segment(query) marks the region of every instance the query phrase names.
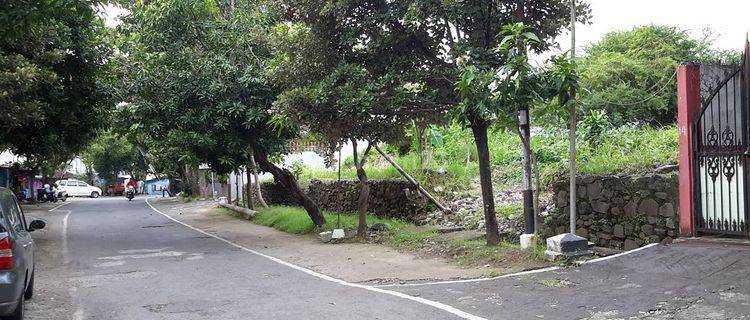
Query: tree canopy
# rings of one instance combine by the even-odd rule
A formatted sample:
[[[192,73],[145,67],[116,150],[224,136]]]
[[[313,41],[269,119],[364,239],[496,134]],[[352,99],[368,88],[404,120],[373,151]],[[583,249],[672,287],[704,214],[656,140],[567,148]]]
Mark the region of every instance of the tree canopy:
[[[666,125],[676,122],[676,82],[675,71],[682,62],[727,62],[728,53],[712,50],[710,35],[703,39],[692,38],[687,31],[671,26],[648,25],[637,27],[631,30],[611,32],[607,34],[598,42],[586,47],[587,57],[582,58],[581,67],[582,87],[587,90],[580,98],[583,112],[588,114],[593,110],[604,110],[611,123],[617,126],[633,122],[652,125]]]
[[[94,10],[99,1],[58,1],[21,0],[17,1],[3,1],[0,5],[0,94],[0,120],[4,124],[0,130],[0,147],[27,158],[31,167],[55,165],[65,162],[81,151],[96,134],[97,130],[107,125],[106,119],[112,101],[108,99],[111,87],[107,80],[107,58],[111,50],[107,43],[109,33]]]
[[[102,132],[91,144],[83,155],[84,161],[92,165],[98,176],[109,184],[116,182],[117,175],[123,172],[129,174],[134,178],[141,180],[144,178],[148,170],[145,160],[134,145],[123,137],[115,135],[110,132]]]
[[[178,161],[177,169],[187,181],[189,167],[207,163],[213,171],[220,174],[230,172],[248,164],[253,156],[262,169],[271,173],[301,199],[316,225],[322,225],[325,220],[316,205],[301,190],[291,173],[274,165],[268,158],[285,151],[286,142],[297,135],[296,127],[284,123],[272,107],[278,91],[265,77],[265,63],[269,57],[267,35],[275,20],[275,13],[265,1],[214,1],[166,0],[135,3],[129,6],[130,14],[123,18],[121,50],[122,54],[118,57],[118,74],[121,84],[120,97],[126,103],[120,111],[122,127],[141,131],[142,146],[158,146],[147,152],[177,152],[167,156]]]

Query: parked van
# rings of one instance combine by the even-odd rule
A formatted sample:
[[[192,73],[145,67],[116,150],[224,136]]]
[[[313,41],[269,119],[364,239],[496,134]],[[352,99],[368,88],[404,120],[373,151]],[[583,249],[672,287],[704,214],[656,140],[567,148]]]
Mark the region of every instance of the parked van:
[[[68,196],[85,196],[93,198],[97,198],[102,194],[102,190],[98,187],[90,185],[83,181],[74,180],[70,179],[71,180],[60,180],[56,182],[58,189],[66,191]]]

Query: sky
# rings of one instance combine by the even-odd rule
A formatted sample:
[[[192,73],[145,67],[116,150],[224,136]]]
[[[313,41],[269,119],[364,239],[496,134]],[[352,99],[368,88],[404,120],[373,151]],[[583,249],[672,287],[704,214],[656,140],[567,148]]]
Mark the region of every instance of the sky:
[[[697,38],[702,37],[702,30],[709,27],[717,36],[715,44],[716,49],[730,49],[739,50],[743,48],[746,37],[746,32],[750,31],[750,20],[746,18],[750,12],[750,1],[745,0],[596,0],[589,1],[591,6],[593,17],[590,25],[577,25],[576,35],[577,47],[581,48],[587,44],[595,42],[608,32],[631,29],[636,26],[652,24],[677,26],[682,29],[689,30],[693,36]],[[570,38],[568,34],[563,39],[559,39],[564,50],[570,49]]]
[[[709,27],[716,35],[715,48],[720,49],[742,50],[746,34],[750,29],[750,19],[747,18],[750,13],[750,0],[578,0],[587,2],[591,5],[593,17],[591,24],[585,25],[579,24],[576,28],[577,48],[582,49],[585,45],[595,42],[608,32],[631,29],[635,26],[653,24],[673,25],[690,31],[695,38],[702,38],[702,30]],[[114,26],[118,24],[117,15],[124,13],[122,9],[108,5],[103,12],[108,26]],[[567,34],[558,38],[562,52],[570,49],[570,36]]]

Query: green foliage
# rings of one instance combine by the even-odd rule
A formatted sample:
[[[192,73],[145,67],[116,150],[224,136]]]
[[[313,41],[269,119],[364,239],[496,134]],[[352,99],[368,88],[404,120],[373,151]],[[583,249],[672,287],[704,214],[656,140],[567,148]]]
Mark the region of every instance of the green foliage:
[[[9,149],[15,154],[27,157],[29,167],[56,167],[70,159],[83,149],[101,127],[106,126],[108,109],[112,106],[108,100],[109,86],[105,75],[107,58],[111,50],[107,42],[108,32],[94,10],[97,1],[57,1],[20,0],[16,1],[3,1],[0,5],[0,94],[0,150]]]
[[[83,155],[84,161],[91,164],[99,177],[105,180],[107,184],[111,184],[115,182],[118,174],[122,172],[127,173],[140,180],[144,179],[148,169],[144,160],[137,148],[123,137],[114,134],[110,132],[102,132],[92,143]]]
[[[600,133],[596,143],[590,143],[583,139],[578,140],[578,159],[579,173],[585,174],[646,173],[661,165],[677,163],[678,151],[678,133],[676,127],[654,128],[623,127],[613,128],[607,126]],[[396,161],[419,181],[428,186],[442,186],[455,191],[465,190],[477,177],[478,167],[470,131],[455,125],[440,128],[446,140],[443,147],[434,149],[433,162],[422,172],[415,149],[403,156],[393,155]],[[488,135],[493,173],[493,181],[501,188],[515,188],[521,181],[519,162],[520,156],[520,141],[517,134],[498,131]],[[539,161],[543,183],[549,183],[558,176],[567,172],[568,162],[568,140],[560,137],[567,137],[567,132],[548,131],[538,133],[532,137],[532,146]],[[399,173],[389,167],[374,163],[367,168],[368,175],[375,179],[400,178]],[[303,172],[301,180],[322,179],[335,180],[337,174],[335,170],[306,168]],[[342,169],[342,178],[356,178],[355,170]],[[497,207],[498,214],[505,215],[505,208]],[[446,171],[442,174],[436,174],[435,171]],[[508,208],[507,214],[512,213],[512,208]]]
[[[291,164],[290,168],[289,168],[293,175],[294,175],[295,179],[299,179],[304,169],[304,164],[302,160],[301,159],[297,159]]]
[[[166,172],[179,172],[183,165],[195,166],[207,162],[216,173],[226,173],[246,164],[249,146],[264,148],[271,153],[284,151],[285,141],[295,135],[294,128],[287,127],[269,112],[278,91],[265,80],[265,60],[269,55],[266,35],[275,20],[262,1],[239,1],[231,3],[209,1],[171,0],[170,1],[138,2],[129,6],[130,14],[123,18],[121,52],[117,59],[121,98],[128,103],[118,112],[119,128],[125,132],[138,132],[132,138],[152,156],[162,162]]]
[[[649,25],[637,27],[631,30],[608,33],[598,42],[586,48],[588,56],[581,60],[582,87],[585,91],[580,93],[580,105],[584,114],[588,114],[592,110],[604,110],[611,123],[616,126],[633,123],[655,125],[666,125],[674,123],[676,119],[676,80],[674,76],[678,65],[685,62],[736,62],[740,54],[711,50],[711,37],[700,40],[691,38],[686,30],[668,26]]]
[[[580,126],[583,139],[591,145],[596,145],[604,133],[612,128],[612,125],[603,110],[590,110],[588,115],[583,118],[580,122]]]

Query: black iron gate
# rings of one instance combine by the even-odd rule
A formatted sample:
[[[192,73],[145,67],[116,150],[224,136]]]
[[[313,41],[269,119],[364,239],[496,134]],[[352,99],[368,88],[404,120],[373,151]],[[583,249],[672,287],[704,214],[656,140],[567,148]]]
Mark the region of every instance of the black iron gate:
[[[748,79],[750,66],[748,64],[748,49],[740,67],[733,70],[725,77],[710,87],[702,98],[703,103],[701,113],[694,125],[695,169],[694,175],[696,180],[696,230],[701,233],[740,235],[748,235],[748,228],[750,201],[750,188],[748,167],[750,163],[748,155],[750,150],[748,142],[749,135],[750,113],[748,106]],[[704,87],[703,75],[701,75],[702,87]]]

